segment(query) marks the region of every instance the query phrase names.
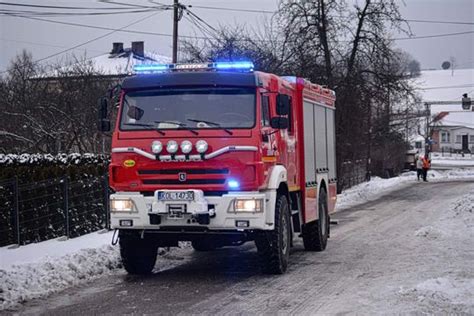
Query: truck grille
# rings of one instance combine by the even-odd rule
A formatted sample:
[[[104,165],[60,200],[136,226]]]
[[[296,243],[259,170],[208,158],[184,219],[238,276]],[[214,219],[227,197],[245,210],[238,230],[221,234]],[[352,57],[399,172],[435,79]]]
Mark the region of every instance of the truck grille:
[[[195,184],[193,185],[200,184],[224,184],[226,180],[224,179],[188,179],[184,181],[182,181],[171,179],[144,179],[142,184],[153,184],[172,185],[176,185]]]
[[[141,175],[171,175],[175,174],[184,173],[192,175],[218,174],[227,174],[229,173],[229,169],[225,168],[223,169],[162,169],[158,170],[156,169],[142,170],[138,170],[138,174]]]
[[[142,183],[146,185],[218,185],[225,184],[227,176],[230,173],[228,168],[199,168],[194,169],[188,168],[186,169],[138,169],[138,175],[141,179]],[[180,179],[180,174],[185,174],[185,179]]]

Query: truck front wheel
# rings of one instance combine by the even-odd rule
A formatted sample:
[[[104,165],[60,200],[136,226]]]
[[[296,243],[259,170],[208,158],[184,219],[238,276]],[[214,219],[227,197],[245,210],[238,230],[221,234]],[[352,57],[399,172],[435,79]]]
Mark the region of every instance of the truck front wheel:
[[[157,246],[150,242],[145,239],[141,239],[137,237],[127,236],[122,236],[120,239],[120,251],[123,265],[125,269],[129,274],[133,274],[142,275],[151,273],[154,267],[156,261],[157,253]]]
[[[274,230],[260,233],[255,238],[255,242],[263,264],[263,268],[266,273],[275,274],[282,274],[286,272],[288,264],[289,258],[291,239],[291,226],[289,209],[287,197],[283,195],[279,195],[277,198],[275,210],[275,226]]]
[[[327,203],[327,195],[324,189],[320,191],[318,204],[319,214],[319,219],[315,221],[308,223],[303,226],[303,241],[305,250],[312,251],[321,251],[325,250],[327,244],[327,240],[329,235],[329,219]]]

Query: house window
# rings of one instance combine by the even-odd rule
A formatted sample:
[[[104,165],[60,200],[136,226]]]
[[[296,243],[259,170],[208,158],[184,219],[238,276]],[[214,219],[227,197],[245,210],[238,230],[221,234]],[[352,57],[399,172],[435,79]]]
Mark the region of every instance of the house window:
[[[472,134],[468,137],[470,137],[470,141],[468,142],[473,143],[474,143],[474,134]]]
[[[456,143],[461,143],[462,141],[462,135],[456,135]]]
[[[416,141],[415,144],[415,148],[417,149],[421,149],[422,147],[422,142],[420,141]]]
[[[441,132],[441,142],[444,143],[449,143],[450,141],[450,133],[448,132]]]

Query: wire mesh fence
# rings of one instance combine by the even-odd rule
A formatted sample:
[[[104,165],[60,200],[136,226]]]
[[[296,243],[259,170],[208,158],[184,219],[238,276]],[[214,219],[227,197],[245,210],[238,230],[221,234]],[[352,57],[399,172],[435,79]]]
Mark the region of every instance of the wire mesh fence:
[[[108,199],[109,191],[107,175],[96,177],[92,177],[71,181],[66,177],[50,179],[41,181],[19,184],[17,178],[0,181],[0,246],[15,244],[23,245],[63,236],[70,238],[86,234],[90,232],[109,227],[108,206]]]

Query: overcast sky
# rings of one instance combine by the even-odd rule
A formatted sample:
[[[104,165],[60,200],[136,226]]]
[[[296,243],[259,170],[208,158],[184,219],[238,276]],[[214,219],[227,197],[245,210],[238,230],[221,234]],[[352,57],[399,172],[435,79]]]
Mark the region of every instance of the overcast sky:
[[[16,17],[9,17],[2,15],[0,19],[0,71],[4,70],[12,58],[24,49],[32,52],[35,60],[41,59],[66,49],[106,34],[111,31],[55,24]],[[420,61],[423,69],[434,68],[439,69],[442,62],[454,57],[459,68],[474,68],[474,33],[455,36],[397,41],[397,46],[407,51]],[[411,19],[445,21],[474,22],[474,0],[400,0],[400,10],[404,18]],[[147,31],[168,34],[172,34],[172,12],[162,11],[149,18],[151,13],[125,14],[110,16],[62,17],[43,17],[46,19],[114,28],[120,28],[136,21],[148,18],[128,28],[132,30]],[[113,42],[124,42],[127,48],[132,40],[145,40],[145,49],[165,55],[171,56],[171,38],[166,36],[145,35],[117,32],[98,40],[94,41],[73,51],[77,55],[95,56],[110,51]],[[194,8],[193,11],[212,26],[224,25],[245,24],[257,28],[266,14],[222,11]],[[278,0],[180,0],[183,4],[273,11],[277,9]],[[461,25],[426,23],[411,23],[413,34],[419,36],[474,31],[474,25]],[[43,5],[102,7],[108,6],[93,0],[72,1],[66,0],[4,0],[4,2]],[[180,25],[180,35],[202,35],[184,18]],[[148,5],[148,0],[129,0],[124,2]],[[1,9],[18,9],[18,8],[0,5]],[[172,0],[160,0],[161,3],[172,4]],[[19,8],[26,10],[39,10],[28,8]],[[55,61],[57,56],[47,61]]]

